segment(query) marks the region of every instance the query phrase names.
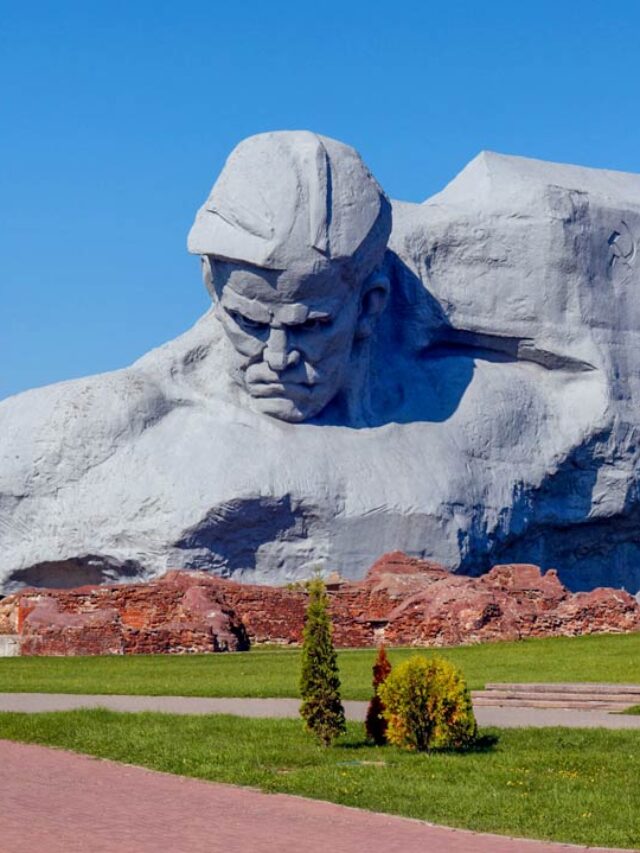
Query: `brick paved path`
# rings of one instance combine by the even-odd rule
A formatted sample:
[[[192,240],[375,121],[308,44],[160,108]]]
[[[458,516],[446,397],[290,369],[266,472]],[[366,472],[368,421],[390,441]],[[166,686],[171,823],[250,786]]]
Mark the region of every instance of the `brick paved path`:
[[[154,697],[138,696],[53,694],[27,693],[0,693],[0,711],[19,711],[30,712],[68,710],[84,707],[104,707],[118,711],[155,711],[180,714],[226,713],[249,717],[298,717],[299,699],[215,698],[158,696]],[[613,714],[607,712],[554,709],[475,707],[474,711],[480,726],[517,727],[531,726],[538,727],[550,726],[624,728],[640,728],[640,716]],[[344,703],[348,719],[364,721],[367,702],[348,701]]]
[[[173,776],[38,746],[0,741],[0,853],[209,853],[376,853],[556,853],[588,849],[452,830],[412,820],[361,811],[327,803]]]

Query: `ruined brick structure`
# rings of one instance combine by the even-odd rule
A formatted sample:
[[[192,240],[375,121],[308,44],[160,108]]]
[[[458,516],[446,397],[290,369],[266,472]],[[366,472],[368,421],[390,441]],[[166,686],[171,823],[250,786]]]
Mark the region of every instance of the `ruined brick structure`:
[[[394,552],[377,561],[362,582],[344,582],[334,577],[328,585],[336,644],[341,647],[367,647],[382,641],[391,646],[438,646],[546,636],[570,636],[592,633],[640,631],[640,604],[624,590],[601,588],[589,592],[571,593],[561,584],[554,570],[543,573],[534,565],[500,565],[478,578],[454,575],[435,564]],[[300,643],[306,599],[304,586],[280,587],[244,585],[198,572],[175,571],[146,584],[85,587],[71,590],[25,590],[0,601],[0,634],[17,634],[22,655],[138,654],[204,652],[247,649],[250,643]]]

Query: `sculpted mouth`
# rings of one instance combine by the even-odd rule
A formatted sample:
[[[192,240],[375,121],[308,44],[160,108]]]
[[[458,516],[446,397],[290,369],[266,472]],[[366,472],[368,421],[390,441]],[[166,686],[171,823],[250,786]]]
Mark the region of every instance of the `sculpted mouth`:
[[[280,381],[254,381],[247,384],[248,389],[252,396],[265,398],[272,397],[284,397],[288,398],[307,397],[313,390],[313,384],[308,382]]]

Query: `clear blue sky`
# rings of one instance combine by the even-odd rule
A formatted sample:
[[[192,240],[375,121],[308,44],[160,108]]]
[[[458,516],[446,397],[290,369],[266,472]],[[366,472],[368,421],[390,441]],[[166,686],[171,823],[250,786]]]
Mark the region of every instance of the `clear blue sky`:
[[[163,2],[159,0],[97,0],[42,2],[7,0],[0,5],[0,187],[0,397],[37,385],[124,366],[143,353],[186,329],[208,306],[195,259],[186,254],[185,238],[193,216],[232,147],[245,136],[269,129],[309,128],[355,145],[391,197],[420,201],[439,189],[482,149],[601,167],[640,172],[640,1],[624,0],[611,4],[589,0],[477,2],[277,0]]]

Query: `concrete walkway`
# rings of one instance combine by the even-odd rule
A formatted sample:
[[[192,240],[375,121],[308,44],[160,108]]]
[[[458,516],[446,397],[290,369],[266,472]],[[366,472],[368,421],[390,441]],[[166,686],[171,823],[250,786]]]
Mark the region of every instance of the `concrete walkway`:
[[[537,842],[449,829],[421,822],[280,794],[265,794],[254,790],[184,778],[38,746],[0,741],[0,850],[7,853],[159,853],[300,853],[325,853],[455,853],[557,853],[590,849],[602,851],[606,848],[588,848]]]
[[[37,712],[70,710],[79,708],[102,707],[124,712],[152,711],[177,714],[197,714],[224,713],[248,717],[268,717],[285,718],[298,716],[299,699],[215,698],[154,696],[85,695],[71,694],[0,693],[0,711]],[[598,711],[586,711],[549,709],[485,707],[475,707],[474,711],[480,726],[494,726],[506,728],[531,726],[536,727],[561,726],[582,728],[640,729],[640,716],[622,715]],[[364,721],[367,702],[348,701],[344,703],[346,716],[351,720]]]

